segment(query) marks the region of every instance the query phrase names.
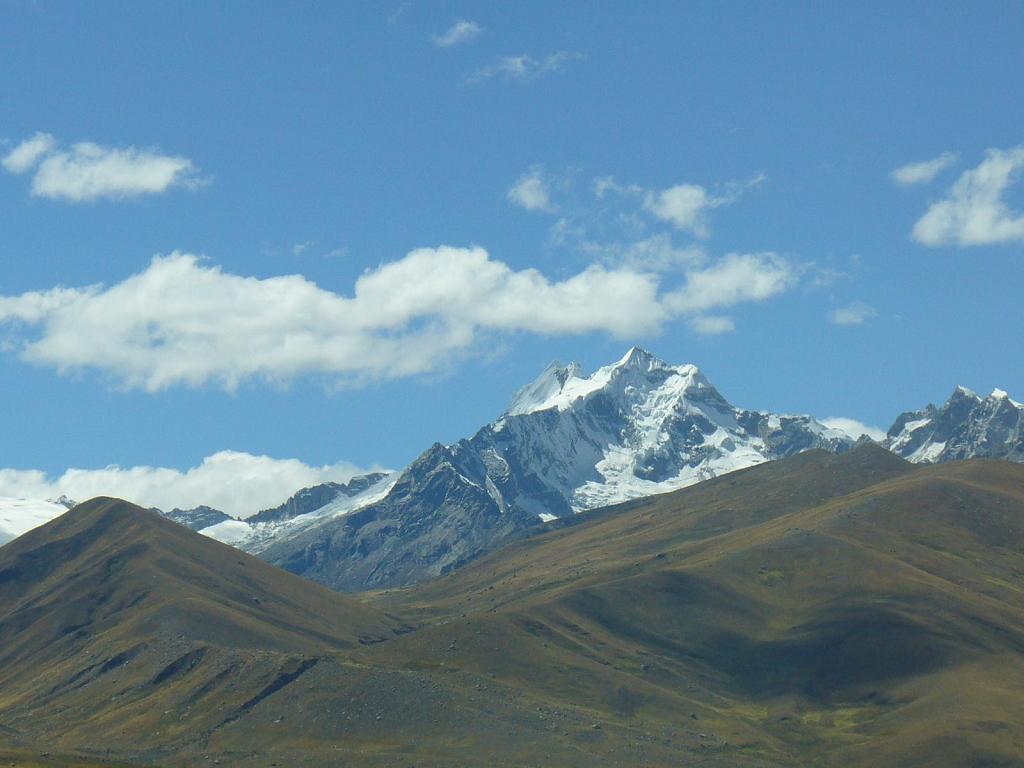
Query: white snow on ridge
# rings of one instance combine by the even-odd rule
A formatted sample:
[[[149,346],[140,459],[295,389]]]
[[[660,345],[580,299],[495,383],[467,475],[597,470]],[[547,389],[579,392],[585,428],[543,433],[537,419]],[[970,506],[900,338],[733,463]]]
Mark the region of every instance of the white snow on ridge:
[[[67,507],[57,502],[6,497],[0,497],[0,546],[12,540],[32,529],[49,522],[67,511]]]
[[[910,461],[914,463],[933,463],[937,461],[941,455],[947,444],[946,440],[941,442],[926,442],[906,457]]]
[[[787,415],[741,410],[728,403],[695,365],[672,365],[635,346],[620,360],[585,377],[579,365],[550,364],[537,380],[517,392],[506,414],[472,439],[491,468],[509,503],[542,517],[551,513],[550,494],[563,497],[570,511],[577,512],[649,495],[667,492],[783,455],[791,445],[851,444],[856,439],[803,415]],[[533,478],[546,490],[536,492]],[[508,483],[509,473],[519,475]]]
[[[913,432],[932,423],[932,418],[924,418],[906,422],[899,434],[892,442],[889,449],[897,452],[913,440]]]
[[[240,520],[227,520],[201,530],[200,533],[223,543],[237,546],[247,540],[252,533],[253,526]]]
[[[383,499],[392,489],[400,473],[390,473],[362,493],[352,497],[341,495],[319,509],[287,520],[253,523],[237,520],[225,521],[201,530],[201,534],[251,553],[258,553],[273,544],[291,537],[334,518],[354,512]]]
[[[556,361],[550,364],[536,380],[516,393],[505,415],[522,415],[557,408],[560,412],[571,408],[576,401],[596,392],[606,389],[616,374],[630,366],[649,371],[656,368],[675,372],[685,379],[694,379],[700,376],[699,370],[694,365],[671,366],[656,358],[638,347],[633,347],[623,358],[613,364],[602,367],[589,376],[584,376],[580,365],[574,362],[564,367]]]
[[[1006,400],[1012,405],[1017,408],[1024,408],[1024,404],[1023,404],[1012,399],[1006,391],[998,388],[995,388],[989,396],[990,399],[999,400]]]

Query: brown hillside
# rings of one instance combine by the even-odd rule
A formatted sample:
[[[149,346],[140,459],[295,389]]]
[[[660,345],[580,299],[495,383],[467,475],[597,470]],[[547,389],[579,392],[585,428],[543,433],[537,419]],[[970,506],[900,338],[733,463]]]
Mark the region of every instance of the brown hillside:
[[[864,447],[842,456],[814,452],[734,473],[681,491],[582,516],[559,530],[511,545],[441,580],[355,599],[338,596],[122,503],[100,499],[0,550],[0,738],[11,744],[100,759],[184,767],[215,759],[229,765],[604,766],[1021,766],[1024,757],[1024,466],[984,460],[917,468],[879,449]]]

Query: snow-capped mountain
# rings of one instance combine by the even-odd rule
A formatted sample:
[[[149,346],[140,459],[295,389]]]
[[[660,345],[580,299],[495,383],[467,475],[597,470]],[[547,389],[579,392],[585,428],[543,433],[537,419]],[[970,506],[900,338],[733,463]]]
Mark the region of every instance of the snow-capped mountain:
[[[843,453],[855,443],[851,437],[808,416],[746,410],[732,406],[694,365],[670,365],[636,346],[621,359],[587,376],[578,364],[552,363],[537,379],[515,393],[506,412],[471,437],[447,446],[436,443],[401,473],[375,473],[302,489],[281,505],[238,520],[208,506],[164,513],[173,520],[303,575],[341,589],[354,590],[410,583],[442,574],[506,542],[543,530],[549,522],[592,508],[673,490],[731,471],[814,448]],[[882,444],[913,462],[937,462],[978,456],[1024,462],[1024,407],[999,389],[984,399],[960,386],[940,409],[933,406],[899,416]],[[75,503],[63,498],[55,502],[0,498],[0,544],[53,518]]]
[[[65,496],[55,500],[40,500],[6,497],[0,497],[0,546],[28,531],[46,523],[62,514],[76,504]]]
[[[505,415],[456,449],[475,453],[485,465],[499,502],[545,516],[558,516],[683,487],[717,475],[812,448],[840,452],[852,446],[853,441],[841,431],[828,428],[809,416],[790,416],[738,409],[727,402],[695,365],[672,366],[636,346],[620,360],[585,377],[578,364],[549,366],[539,378],[517,393]]]
[[[958,387],[940,409],[930,404],[922,410],[902,414],[891,427],[883,444],[892,451],[913,462],[932,463],[979,457],[1024,462],[1024,405],[1015,401],[1004,391],[997,389],[984,399],[965,387]]]
[[[843,432],[828,428],[809,416],[791,416],[739,409],[729,404],[694,365],[671,366],[641,348],[633,348],[620,360],[586,377],[578,365],[551,364],[536,380],[516,393],[508,410],[498,420],[452,446],[434,445],[400,476],[386,496],[354,513],[311,526],[299,535],[263,547],[260,555],[286,568],[345,590],[407,583],[440,574],[511,538],[525,535],[550,520],[600,506],[680,488],[720,474],[814,448],[842,452],[855,442]]]
[[[358,497],[387,477],[389,472],[376,472],[354,477],[347,483],[328,482],[299,490],[285,502],[277,507],[260,511],[244,520],[251,524],[284,521],[315,512],[324,508],[341,498],[352,499]]]
[[[245,519],[226,518],[198,530],[206,535],[257,555],[274,543],[289,541],[308,529],[330,521],[336,517],[349,514],[380,500],[389,492],[397,477],[396,473],[376,472],[355,477],[345,484],[329,482],[300,490],[278,507],[261,511]]]

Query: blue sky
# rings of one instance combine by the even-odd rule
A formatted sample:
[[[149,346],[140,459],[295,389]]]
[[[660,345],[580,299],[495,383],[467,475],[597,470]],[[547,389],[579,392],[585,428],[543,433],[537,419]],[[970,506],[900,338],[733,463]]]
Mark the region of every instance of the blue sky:
[[[885,428],[900,411],[943,400],[958,382],[984,392],[998,386],[1023,399],[1021,268],[1024,251],[1024,11],[1018,3],[954,4],[545,3],[219,4],[4,2],[0,6],[0,383],[7,406],[0,465],[10,469],[0,493],[47,487],[69,467],[144,466],[186,470],[225,450],[303,462],[282,484],[338,475],[349,465],[402,467],[433,441],[453,441],[498,416],[513,392],[556,357],[595,369],[638,342],[668,361],[697,363],[730,401],[743,407],[850,417]]]

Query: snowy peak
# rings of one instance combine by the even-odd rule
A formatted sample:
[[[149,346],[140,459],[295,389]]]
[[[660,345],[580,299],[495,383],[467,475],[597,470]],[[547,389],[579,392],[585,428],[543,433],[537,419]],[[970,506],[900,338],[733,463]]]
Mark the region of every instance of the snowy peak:
[[[981,399],[976,392],[962,385],[957,385],[952,394],[947,402],[964,399],[971,400],[979,400]]]
[[[555,360],[532,382],[515,393],[505,415],[514,415],[534,412],[551,406],[546,404],[556,398],[563,390],[568,381],[583,378],[582,370],[578,363],[574,362],[564,367],[560,361]]]
[[[517,392],[503,417],[520,416],[555,409],[562,411],[576,407],[599,392],[617,399],[634,396],[637,392],[646,393],[663,386],[670,378],[674,383],[671,388],[680,395],[692,396],[698,400],[710,399],[724,401],[695,365],[672,366],[643,348],[634,345],[618,362],[600,368],[589,376],[584,374],[580,365],[575,362],[566,367],[557,361],[550,364],[537,379]]]
[[[474,451],[487,469],[485,486],[502,504],[548,518],[641,496],[668,491],[733,470],[811,448],[839,451],[849,449],[853,441],[806,416],[785,416],[741,410],[732,406],[694,365],[671,365],[640,347],[633,347],[619,360],[584,377],[577,366],[550,365],[536,381],[519,391],[506,415],[460,446],[462,456]]]
[[[930,463],[979,457],[1024,461],[1024,406],[1013,400],[1004,390],[996,389],[985,399],[965,387],[958,386],[940,409],[931,404],[920,410],[902,414],[888,431],[885,446],[901,457],[917,463]]]
[[[638,346],[633,346],[617,363],[613,364],[612,368],[621,369],[629,368],[644,371],[648,371],[656,369],[669,369],[674,368],[650,352]]]

